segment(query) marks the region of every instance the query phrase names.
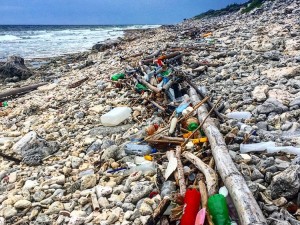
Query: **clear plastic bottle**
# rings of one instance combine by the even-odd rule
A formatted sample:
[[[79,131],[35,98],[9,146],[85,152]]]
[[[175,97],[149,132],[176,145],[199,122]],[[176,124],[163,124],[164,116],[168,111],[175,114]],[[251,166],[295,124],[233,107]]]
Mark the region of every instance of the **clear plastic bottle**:
[[[109,112],[101,116],[101,121],[104,126],[115,126],[119,124],[129,117],[132,111],[131,108],[127,107],[117,107],[115,108]]]
[[[152,148],[148,145],[142,145],[133,143],[129,143],[125,145],[125,153],[129,155],[135,155],[144,156],[150,154],[152,152]]]
[[[156,172],[156,167],[154,163],[152,162],[147,162],[145,163],[144,163],[140,165],[133,167],[132,167],[128,170],[124,171],[123,175],[129,175],[135,172],[139,172],[140,171],[144,173],[142,174],[151,173],[149,172],[154,173]]]

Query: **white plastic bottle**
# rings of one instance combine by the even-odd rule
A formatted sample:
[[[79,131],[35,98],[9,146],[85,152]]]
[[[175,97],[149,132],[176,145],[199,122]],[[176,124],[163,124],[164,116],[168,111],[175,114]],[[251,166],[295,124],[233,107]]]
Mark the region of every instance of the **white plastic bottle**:
[[[298,155],[300,155],[300,148],[295,147],[291,146],[279,146],[277,147],[268,147],[267,150],[268,153],[273,153],[282,152]]]
[[[243,119],[250,119],[252,115],[250,112],[240,112],[237,111],[229,113],[226,115],[228,118],[240,120]]]
[[[116,126],[122,122],[129,117],[132,111],[131,108],[127,107],[117,107],[115,108],[109,112],[101,116],[101,123],[105,126]]]
[[[276,147],[275,142],[260,142],[262,143],[248,144],[241,144],[240,147],[240,152],[242,153],[253,152],[262,151],[266,150],[271,147]]]

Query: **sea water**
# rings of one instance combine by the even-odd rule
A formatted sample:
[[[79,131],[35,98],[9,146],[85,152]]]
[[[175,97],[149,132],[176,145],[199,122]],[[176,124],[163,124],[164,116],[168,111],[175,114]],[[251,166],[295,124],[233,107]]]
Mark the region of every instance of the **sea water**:
[[[0,61],[5,61],[8,56],[13,55],[17,55],[27,59],[46,58],[85,51],[91,49],[94,44],[103,42],[109,39],[113,40],[123,36],[125,30],[132,29],[141,29],[158,27],[158,25],[132,25],[128,26],[124,25],[116,26],[96,26],[98,25],[90,26],[84,25],[80,26],[68,25],[70,26],[52,25],[0,25]]]

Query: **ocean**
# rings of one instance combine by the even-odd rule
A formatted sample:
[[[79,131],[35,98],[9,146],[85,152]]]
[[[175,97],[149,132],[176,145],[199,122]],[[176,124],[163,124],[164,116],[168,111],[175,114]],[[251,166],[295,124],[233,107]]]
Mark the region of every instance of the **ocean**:
[[[124,30],[131,29],[135,29],[154,28],[160,25],[130,25],[108,26],[101,26],[95,25],[91,26],[83,25],[70,25],[66,26],[58,25],[0,25],[0,61],[5,61],[9,55],[19,55],[27,60],[32,59],[53,57],[73,53],[77,53],[91,49],[94,44],[105,41],[109,39],[116,39],[123,36]]]

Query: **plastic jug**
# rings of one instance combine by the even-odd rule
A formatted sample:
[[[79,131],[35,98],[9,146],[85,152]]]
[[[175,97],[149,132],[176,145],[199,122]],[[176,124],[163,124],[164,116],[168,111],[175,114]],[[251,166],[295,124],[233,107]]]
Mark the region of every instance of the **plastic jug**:
[[[127,107],[117,107],[115,108],[109,112],[101,116],[101,121],[104,126],[115,126],[119,124],[129,117],[132,111],[131,108]]]
[[[229,113],[226,115],[228,118],[240,120],[243,119],[247,119],[251,118],[252,114],[249,112],[233,112]]]
[[[241,144],[240,147],[240,152],[243,153],[251,152],[262,151],[266,150],[271,147],[275,147],[275,142],[260,142],[262,143],[248,144]]]

